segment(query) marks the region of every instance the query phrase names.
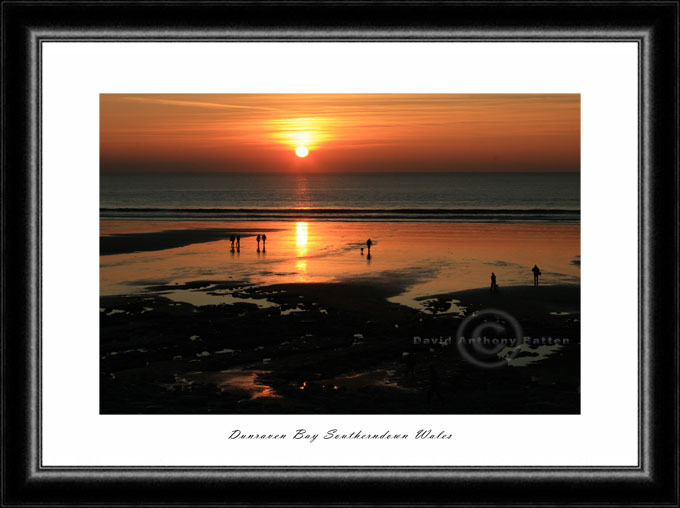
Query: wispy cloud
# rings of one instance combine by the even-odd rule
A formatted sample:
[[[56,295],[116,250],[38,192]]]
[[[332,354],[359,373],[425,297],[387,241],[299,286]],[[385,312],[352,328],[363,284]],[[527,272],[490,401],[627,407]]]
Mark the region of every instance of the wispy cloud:
[[[125,97],[124,100],[140,102],[151,104],[169,105],[173,106],[190,107],[216,109],[243,109],[250,110],[273,111],[281,112],[281,109],[271,107],[248,105],[242,105],[223,103],[205,102],[169,99],[161,99],[145,97]]]

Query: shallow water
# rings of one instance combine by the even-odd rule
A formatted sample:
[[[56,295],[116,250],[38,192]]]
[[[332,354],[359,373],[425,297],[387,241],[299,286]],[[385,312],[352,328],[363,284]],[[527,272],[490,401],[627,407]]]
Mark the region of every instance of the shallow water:
[[[264,299],[257,299],[240,297],[229,292],[210,291],[209,287],[198,290],[192,290],[184,289],[173,291],[157,293],[160,295],[176,302],[180,302],[189,303],[195,306],[213,305],[243,303],[248,303],[256,305],[260,308],[273,307],[277,305]]]
[[[500,358],[506,359],[510,367],[525,367],[541,361],[559,351],[563,346],[559,344],[549,345],[543,345],[532,347],[527,344],[522,344],[516,347],[507,347],[501,350],[497,355]],[[526,356],[521,356],[522,352],[531,354]]]
[[[217,372],[196,372],[188,373],[176,376],[176,383],[171,386],[178,387],[189,386],[197,383],[204,384],[215,384],[221,391],[230,392],[228,391],[246,392],[251,399],[263,397],[280,397],[273,388],[263,383],[259,379],[260,375],[269,373],[269,371],[255,370],[225,370]]]
[[[145,291],[148,286],[204,280],[240,281],[253,285],[305,282],[339,282],[392,283],[403,287],[403,292],[391,300],[423,310],[423,303],[415,298],[459,290],[489,286],[491,271],[496,274],[499,286],[532,284],[531,267],[537,263],[543,273],[541,284],[579,283],[580,265],[573,262],[580,254],[580,225],[547,224],[358,223],[306,221],[302,219],[294,222],[270,222],[186,223],[168,222],[102,221],[102,234],[179,229],[189,226],[268,230],[266,251],[258,250],[254,237],[243,238],[240,251],[231,252],[228,240],[195,244],[167,250],[105,256],[100,257],[101,295],[128,294]],[[173,291],[164,296],[198,305],[246,302],[269,306],[267,299],[246,299],[227,291],[223,293],[199,290]],[[373,242],[370,258],[367,249],[360,250],[370,236]]]

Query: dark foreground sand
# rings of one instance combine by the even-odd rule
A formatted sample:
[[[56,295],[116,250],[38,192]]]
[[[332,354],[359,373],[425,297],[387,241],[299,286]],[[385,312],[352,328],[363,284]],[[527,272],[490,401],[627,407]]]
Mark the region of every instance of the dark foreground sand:
[[[223,240],[228,240],[231,234],[238,234],[242,239],[262,233],[272,231],[271,229],[257,230],[238,228],[231,229],[215,228],[200,228],[196,229],[185,229],[132,233],[114,234],[100,237],[100,255],[125,254],[129,253],[162,250],[181,247],[197,243],[202,243]]]
[[[425,298],[432,314],[386,301],[403,290],[398,280],[373,283],[286,284],[255,288],[239,282],[198,281],[185,286],[158,286],[141,295],[101,297],[101,412],[107,414],[159,413],[164,414],[208,413],[389,414],[575,414],[580,412],[580,286],[507,287],[492,295],[487,289],[470,290]],[[487,308],[503,310],[520,322],[523,335],[538,339],[552,337],[569,343],[555,347],[535,344],[515,353],[511,361],[527,366],[510,366],[496,354],[478,356],[480,362],[499,363],[500,367],[484,368],[462,357],[455,337],[463,318]],[[273,306],[261,308],[251,302],[197,307],[169,300],[162,294],[180,289],[218,293],[228,292]],[[464,314],[453,312],[455,301],[465,309]]]

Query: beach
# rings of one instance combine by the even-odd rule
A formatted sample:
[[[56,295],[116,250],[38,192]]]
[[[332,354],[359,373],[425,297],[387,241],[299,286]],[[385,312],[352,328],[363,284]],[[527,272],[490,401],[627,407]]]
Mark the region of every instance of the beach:
[[[280,413],[285,414],[575,414],[580,412],[580,225],[531,221],[506,223],[338,221],[306,217],[301,211],[297,220],[224,221],[103,219],[101,223],[100,281],[101,409],[102,414]],[[489,355],[460,339],[461,324],[468,323],[487,308],[501,312],[486,318],[485,338],[502,342]],[[536,263],[543,271],[539,287],[533,287],[531,268]],[[512,319],[520,326],[522,344],[508,342],[515,334]],[[494,293],[489,290],[490,272],[495,273],[499,287]],[[240,249],[231,249],[230,235],[241,236]],[[258,246],[255,236],[264,232],[268,240]],[[373,239],[370,256],[364,242]],[[461,349],[475,356],[471,362]]]
[[[100,236],[100,413],[109,414],[576,414],[580,412],[580,303],[581,253],[580,94],[222,94],[100,94],[99,232]]]

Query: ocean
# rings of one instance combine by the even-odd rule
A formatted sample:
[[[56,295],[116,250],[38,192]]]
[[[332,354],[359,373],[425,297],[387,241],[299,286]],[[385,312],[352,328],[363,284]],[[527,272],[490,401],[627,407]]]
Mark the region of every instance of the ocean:
[[[233,173],[207,174],[156,174],[102,173],[100,183],[100,217],[106,220],[301,220],[336,221],[445,222],[578,223],[580,218],[580,175],[576,173],[403,173],[343,174],[255,174]]]

